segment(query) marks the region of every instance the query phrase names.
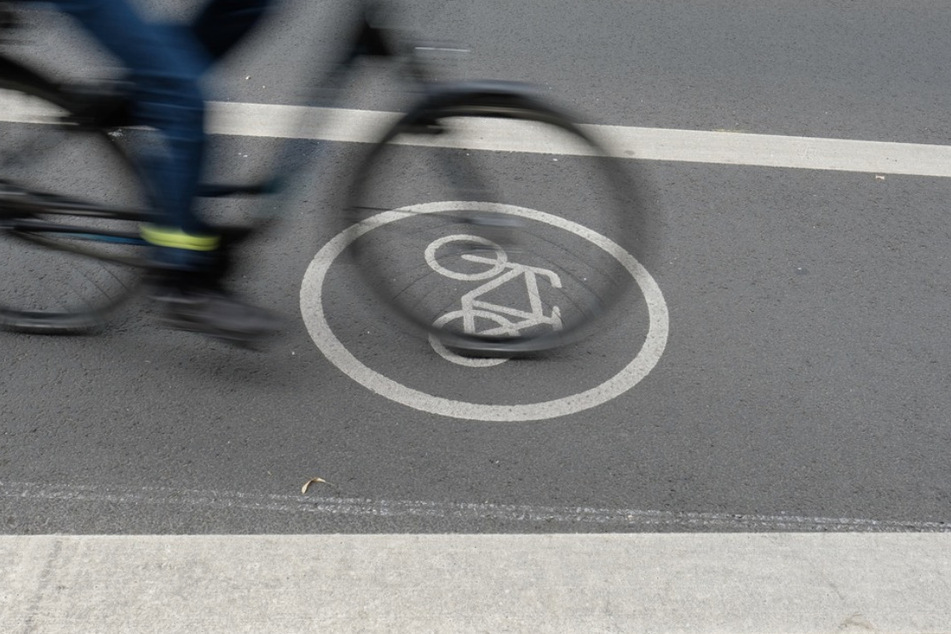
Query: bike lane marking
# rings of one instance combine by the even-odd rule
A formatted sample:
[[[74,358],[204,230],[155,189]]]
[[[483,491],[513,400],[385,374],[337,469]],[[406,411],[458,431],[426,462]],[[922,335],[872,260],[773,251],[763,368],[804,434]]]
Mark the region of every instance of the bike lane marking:
[[[381,213],[338,234],[319,251],[307,269],[301,287],[300,304],[303,320],[312,339],[328,360],[353,379],[368,389],[386,398],[418,410],[454,418],[500,422],[518,422],[548,419],[580,412],[612,400],[632,388],[651,371],[664,351],[668,335],[668,311],[662,292],[648,271],[632,256],[611,240],[579,224],[544,212],[516,206],[484,203],[439,202],[419,205]],[[323,309],[323,285],[330,267],[351,243],[369,231],[392,222],[415,217],[422,213],[439,213],[464,209],[482,208],[486,211],[506,213],[555,226],[589,241],[613,256],[633,277],[645,299],[649,317],[649,328],[643,345],[633,360],[611,378],[596,387],[564,397],[543,402],[513,405],[492,405],[459,401],[436,396],[405,386],[371,369],[356,358],[333,333]]]
[[[434,325],[440,327],[455,318],[478,317],[496,322],[499,328],[481,331],[483,335],[516,334],[509,331],[518,327],[506,318],[512,316],[522,319],[527,326],[536,326],[546,322],[557,330],[561,328],[561,322],[541,314],[541,303],[538,286],[534,279],[525,284],[530,305],[534,308],[531,313],[481,301],[476,298],[523,275],[545,275],[556,289],[561,287],[560,278],[553,272],[546,269],[537,269],[509,262],[506,252],[497,244],[480,236],[464,234],[456,234],[437,239],[427,247],[424,254],[427,264],[435,271],[448,278],[463,281],[486,281],[483,285],[466,293],[462,298],[463,309],[448,313],[437,319]],[[491,265],[489,269],[476,273],[464,273],[445,268],[439,263],[436,253],[441,246],[453,242],[470,242],[491,248],[496,257],[490,258],[468,254],[462,256],[463,260]],[[506,358],[469,358],[451,352],[435,336],[429,335],[430,346],[441,356],[453,364],[470,367],[489,367],[506,363]],[[553,312],[557,317],[559,308],[553,307]],[[510,273],[504,273],[505,269],[510,269]],[[467,328],[465,332],[473,332]]]
[[[943,145],[746,133],[590,124],[581,124],[581,128],[599,140],[611,156],[630,159],[722,164],[941,177],[951,177],[951,146]],[[211,134],[253,137],[282,138],[368,143],[377,141],[385,129],[399,119],[400,113],[369,110],[213,101],[208,103],[207,131]],[[470,149],[564,154],[533,134],[519,133],[502,120],[478,123],[480,140],[466,139]],[[0,92],[0,122],[56,123],[50,111],[38,109],[35,103]],[[430,146],[440,147],[441,140],[437,137],[427,141]]]
[[[941,145],[728,132],[589,124],[581,124],[581,128],[599,140],[611,155],[618,158],[876,173],[944,177],[951,177],[951,146]],[[354,142],[376,142],[387,127],[398,121],[399,113],[353,109],[222,102],[210,102],[208,130],[214,134]],[[466,145],[469,149],[564,154],[533,133],[521,131],[510,122],[492,120],[479,122],[471,135],[466,135]],[[445,147],[439,137],[433,137],[427,144],[437,147]]]

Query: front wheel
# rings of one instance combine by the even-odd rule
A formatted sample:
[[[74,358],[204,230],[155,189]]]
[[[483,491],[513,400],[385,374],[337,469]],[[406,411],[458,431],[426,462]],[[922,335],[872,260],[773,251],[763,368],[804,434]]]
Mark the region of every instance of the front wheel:
[[[361,272],[378,296],[402,316],[453,350],[475,355],[500,356],[550,349],[580,338],[634,285],[628,260],[641,257],[651,238],[655,217],[628,166],[609,156],[584,128],[530,93],[501,84],[446,89],[434,94],[410,111],[370,150],[350,190],[349,221],[357,236],[350,248]],[[487,320],[506,327],[479,328],[474,324]]]

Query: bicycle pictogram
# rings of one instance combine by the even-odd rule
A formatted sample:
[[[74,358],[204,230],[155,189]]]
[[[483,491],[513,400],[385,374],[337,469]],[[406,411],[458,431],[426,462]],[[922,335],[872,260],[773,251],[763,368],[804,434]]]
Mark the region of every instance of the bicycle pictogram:
[[[429,244],[425,251],[426,262],[434,271],[448,278],[463,281],[487,281],[460,296],[460,308],[440,316],[433,324],[440,329],[454,320],[461,320],[464,334],[496,337],[517,336],[524,330],[546,325],[557,331],[562,328],[560,307],[554,305],[546,315],[538,278],[544,279],[554,289],[562,288],[561,279],[554,271],[509,261],[508,254],[501,246],[481,236],[457,234],[438,239]],[[437,257],[437,250],[453,243],[469,243],[470,248],[459,256],[462,261],[487,267],[470,272],[452,269],[442,264]],[[529,309],[488,301],[485,296],[499,288],[519,281],[523,283]],[[457,364],[482,367],[503,363],[505,359],[470,359],[451,353],[432,336],[429,342],[441,356]]]

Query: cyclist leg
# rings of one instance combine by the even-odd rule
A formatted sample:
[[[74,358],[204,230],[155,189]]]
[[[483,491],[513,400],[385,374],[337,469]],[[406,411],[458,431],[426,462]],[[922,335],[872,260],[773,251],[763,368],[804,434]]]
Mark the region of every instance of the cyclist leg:
[[[274,331],[278,324],[271,314],[235,300],[221,290],[219,283],[223,268],[220,263],[224,257],[220,238],[194,213],[193,202],[201,172],[205,144],[204,125],[204,102],[198,81],[207,65],[200,47],[183,29],[151,23],[142,19],[125,0],[50,0],[54,6],[77,19],[89,33],[124,64],[130,73],[135,122],[156,129],[162,142],[143,155],[144,170],[159,217],[155,225],[144,228],[143,236],[154,245],[159,274],[157,298],[166,304],[169,325],[237,339],[256,338]]]
[[[160,218],[161,225],[200,235],[208,231],[192,211],[192,202],[196,191],[204,153],[204,100],[198,84],[202,65],[197,47],[172,30],[144,21],[125,0],[50,0],[51,4],[75,18],[93,37],[129,70],[135,122],[156,129],[164,147],[154,147],[144,155],[145,172]]]

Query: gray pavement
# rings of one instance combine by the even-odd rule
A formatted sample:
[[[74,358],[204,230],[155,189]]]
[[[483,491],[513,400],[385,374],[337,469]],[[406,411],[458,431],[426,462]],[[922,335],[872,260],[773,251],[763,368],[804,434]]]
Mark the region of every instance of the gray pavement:
[[[949,632],[951,556],[947,537],[936,535],[798,535],[690,535],[510,536],[470,535],[292,536],[0,537],[0,627],[10,634],[94,632],[269,632],[869,632]]]
[[[688,163],[690,149],[722,151],[729,132],[948,145],[951,68],[946,40],[951,14],[939,4],[874,2],[604,2],[595,10],[581,3],[546,0],[532,3],[412,2],[410,21],[474,48],[462,74],[534,81],[595,124],[703,131],[715,136],[661,137],[644,157],[668,224],[655,278],[670,311],[669,341],[657,365],[635,388],[591,410],[529,424],[448,418],[396,403],[355,381],[325,356],[297,313],[302,281],[317,251],[333,237],[323,224],[355,155],[355,143],[324,143],[328,165],[295,200],[284,228],[255,245],[236,283],[292,318],[284,340],[259,356],[158,329],[140,304],[131,307],[97,338],[42,338],[0,333],[6,370],[0,381],[0,533],[0,631],[311,631],[433,631],[950,631],[947,537],[896,533],[945,531],[949,521],[949,286],[946,149],[901,157],[898,175],[886,169],[892,158],[867,145],[831,157],[803,140],[760,139],[757,160],[705,153],[706,164]],[[453,400],[479,403],[544,399],[591,386],[628,362],[645,325],[639,312],[584,346],[541,360],[508,364],[493,374],[449,369],[352,292],[345,268],[336,271],[327,312],[349,350],[380,372]],[[214,77],[215,99],[239,103],[295,104],[304,85],[292,71],[311,35],[326,52],[334,46],[333,7],[297,1]],[[274,141],[231,134],[214,142],[216,172],[239,177],[266,157]],[[76,38],[58,37],[23,51],[76,74],[96,74],[95,55],[78,56]],[[393,87],[375,76],[343,106],[381,110],[393,107]],[[145,4],[179,18],[188,4],[161,0]],[[302,495],[301,484],[314,476],[326,480]],[[836,171],[843,155],[856,172]]]

